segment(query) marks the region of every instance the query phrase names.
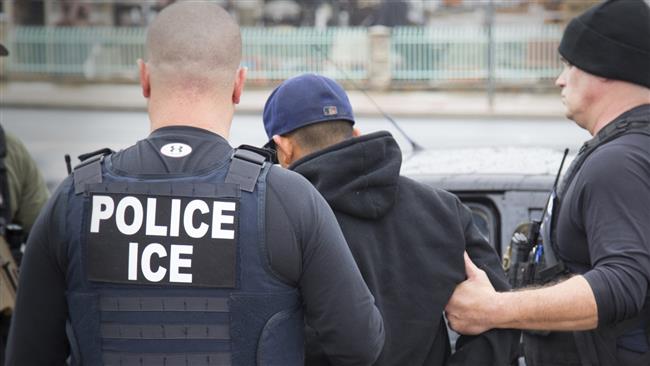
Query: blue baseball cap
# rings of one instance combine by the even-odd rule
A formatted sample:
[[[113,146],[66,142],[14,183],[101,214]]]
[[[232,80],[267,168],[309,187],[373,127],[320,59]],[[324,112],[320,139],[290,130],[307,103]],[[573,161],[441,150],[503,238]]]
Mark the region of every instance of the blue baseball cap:
[[[266,146],[274,146],[272,139],[273,135],[282,135],[311,124],[336,120],[344,120],[355,124],[352,108],[346,93],[340,85],[332,79],[317,74],[304,74],[286,80],[272,92],[265,105],[263,115],[263,121],[267,136],[270,140]]]

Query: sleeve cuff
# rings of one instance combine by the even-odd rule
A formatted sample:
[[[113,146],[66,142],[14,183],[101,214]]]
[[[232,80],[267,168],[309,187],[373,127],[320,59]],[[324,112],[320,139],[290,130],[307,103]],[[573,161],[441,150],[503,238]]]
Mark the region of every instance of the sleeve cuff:
[[[597,306],[598,318],[598,325],[610,324],[615,321],[615,306],[611,289],[604,273],[597,268],[586,272],[583,276],[586,280],[591,288],[594,295]]]

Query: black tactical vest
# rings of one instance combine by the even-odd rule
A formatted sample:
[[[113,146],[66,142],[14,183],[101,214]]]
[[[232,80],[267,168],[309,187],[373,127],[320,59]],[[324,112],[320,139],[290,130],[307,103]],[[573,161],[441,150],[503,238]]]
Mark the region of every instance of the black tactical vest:
[[[234,160],[212,171],[196,177],[146,179],[121,175],[113,169],[110,155],[102,160],[75,169],[73,186],[68,194],[66,233],[68,241],[67,296],[69,311],[68,335],[71,343],[73,364],[135,366],[159,365],[240,366],[258,365],[303,366],[303,317],[299,291],[272,276],[265,249],[265,212],[266,178],[270,165],[257,155],[236,149]],[[237,160],[238,169],[231,169]]]

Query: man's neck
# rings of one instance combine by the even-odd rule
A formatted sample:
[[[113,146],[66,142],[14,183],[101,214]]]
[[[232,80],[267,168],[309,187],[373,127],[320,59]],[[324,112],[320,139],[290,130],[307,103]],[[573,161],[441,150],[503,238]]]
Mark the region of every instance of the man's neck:
[[[614,121],[617,117],[630,110],[644,104],[650,104],[650,98],[631,98],[623,100],[620,100],[609,103],[602,107],[601,111],[595,119],[596,123],[593,124],[589,130],[592,136],[596,136],[603,128]]]
[[[210,131],[228,139],[234,111],[233,106],[225,103],[216,103],[208,98],[194,98],[193,100],[174,98],[151,98],[149,101],[149,114],[151,131],[164,127],[176,125],[184,125],[204,129]]]

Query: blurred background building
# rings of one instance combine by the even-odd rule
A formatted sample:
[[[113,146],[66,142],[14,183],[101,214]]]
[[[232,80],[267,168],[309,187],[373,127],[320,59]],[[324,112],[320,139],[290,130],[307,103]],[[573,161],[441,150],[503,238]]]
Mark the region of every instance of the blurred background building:
[[[461,18],[480,10],[491,2],[488,0],[214,0],[237,18],[242,26],[265,26],[286,25],[299,27],[362,26],[382,25],[391,26],[424,26],[434,24],[438,21],[447,17]],[[158,12],[175,0],[153,0],[149,1],[129,0],[31,0],[27,1],[3,0],[0,7],[4,20],[19,25],[64,26],[146,26]],[[539,17],[541,11],[544,22],[561,22],[599,1],[597,0],[493,0],[492,2],[502,13],[520,17],[524,22],[532,12]]]
[[[244,45],[243,65],[248,67],[251,84],[267,87],[301,72],[319,72],[346,82],[352,81],[376,89],[433,89],[493,87],[549,88],[561,67],[556,52],[564,24],[577,13],[594,4],[596,0],[227,0],[218,0],[238,20],[243,29]],[[9,47],[12,55],[0,65],[5,80],[38,80],[76,82],[135,82],[137,76],[134,61],[143,55],[144,30],[158,12],[173,1],[100,0],[86,1],[60,0],[2,0],[0,4],[0,41]]]

